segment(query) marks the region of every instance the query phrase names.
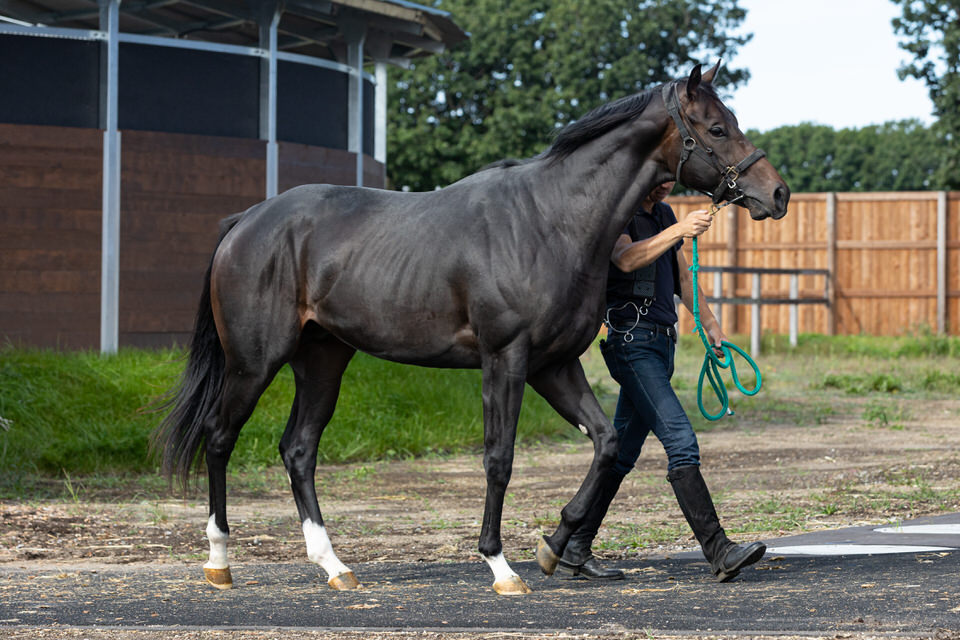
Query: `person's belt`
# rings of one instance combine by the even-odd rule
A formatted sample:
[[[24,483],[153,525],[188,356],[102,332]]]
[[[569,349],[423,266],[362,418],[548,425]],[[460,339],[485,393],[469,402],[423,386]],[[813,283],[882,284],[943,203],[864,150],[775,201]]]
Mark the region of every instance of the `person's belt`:
[[[677,339],[677,332],[674,326],[661,325],[642,320],[637,323],[636,328],[648,330],[665,335],[676,341]]]

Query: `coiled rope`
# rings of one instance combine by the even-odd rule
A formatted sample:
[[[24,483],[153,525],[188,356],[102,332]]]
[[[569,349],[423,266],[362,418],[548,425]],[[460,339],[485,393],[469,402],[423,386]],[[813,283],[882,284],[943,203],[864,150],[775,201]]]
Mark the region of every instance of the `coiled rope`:
[[[721,341],[722,359],[718,357],[714,348],[710,343],[704,331],[700,316],[698,276],[699,262],[697,236],[692,241],[692,263],[689,269],[692,273],[693,299],[693,313],[695,325],[705,349],[705,354],[698,382],[697,399],[700,412],[708,420],[715,421],[732,412],[729,408],[729,397],[719,369],[730,369],[733,381],[738,390],[746,396],[754,396],[759,392],[762,384],[761,373],[756,363],[745,351],[735,344],[727,341]],[[756,378],[754,389],[747,390],[741,383],[733,357],[733,352],[740,354],[752,368]],[[708,413],[703,404],[703,384],[706,377],[709,381],[711,386],[721,405],[720,411],[715,414]],[[723,206],[711,205],[710,214],[715,215]]]

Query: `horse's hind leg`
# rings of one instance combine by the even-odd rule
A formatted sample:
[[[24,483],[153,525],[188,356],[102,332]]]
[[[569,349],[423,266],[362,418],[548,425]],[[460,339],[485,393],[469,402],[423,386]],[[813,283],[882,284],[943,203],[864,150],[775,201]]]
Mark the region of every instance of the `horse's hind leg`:
[[[327,572],[329,586],[339,590],[356,588],[359,584],[352,571],[339,560],[333,549],[324,525],[315,490],[315,474],[318,445],[323,431],[333,414],[343,373],[356,350],[329,335],[323,335],[316,325],[308,325],[303,334],[299,348],[291,363],[296,381],[296,395],[288,424],[280,443],[280,452],[289,476],[292,490],[302,524],[309,559],[318,564]]]
[[[232,579],[227,560],[227,545],[229,538],[229,529],[226,513],[226,467],[238,437],[240,430],[252,413],[260,396],[269,384],[278,369],[280,364],[239,367],[227,357],[226,370],[219,411],[207,421],[205,439],[205,455],[209,481],[210,516],[205,530],[210,544],[209,560],[204,566],[204,572],[208,581],[217,588],[226,589],[232,587]]]
[[[536,550],[537,561],[544,573],[552,574],[571,536],[586,515],[588,509],[595,501],[599,491],[601,472],[614,464],[617,453],[617,439],[616,432],[604,413],[590,387],[578,359],[544,369],[530,376],[527,382],[564,418],[587,434],[594,441],[594,457],[588,473],[575,496],[561,511],[561,521],[555,533],[542,539]]]

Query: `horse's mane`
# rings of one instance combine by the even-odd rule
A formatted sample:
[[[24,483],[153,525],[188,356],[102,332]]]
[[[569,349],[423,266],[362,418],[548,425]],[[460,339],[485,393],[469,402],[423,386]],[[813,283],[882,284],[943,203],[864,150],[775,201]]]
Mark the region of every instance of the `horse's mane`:
[[[615,100],[595,108],[579,119],[560,130],[554,142],[540,157],[550,160],[560,160],[568,156],[583,145],[606,133],[612,129],[640,115],[648,105],[655,91],[660,91],[658,86],[639,93]]]
[[[596,107],[578,120],[567,125],[558,132],[552,145],[541,153],[531,158],[523,159],[506,158],[492,163],[480,169],[508,168],[529,163],[535,160],[544,159],[551,161],[557,161],[566,158],[580,147],[643,113],[653,96],[661,91],[663,85],[658,85],[642,92],[621,98]],[[703,82],[698,88],[719,101],[719,97],[711,84]]]

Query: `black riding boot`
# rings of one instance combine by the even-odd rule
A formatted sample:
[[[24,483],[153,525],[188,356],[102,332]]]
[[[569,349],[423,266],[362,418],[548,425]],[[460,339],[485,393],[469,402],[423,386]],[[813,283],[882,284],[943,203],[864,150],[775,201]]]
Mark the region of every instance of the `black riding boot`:
[[[584,578],[590,580],[620,580],[625,578],[623,571],[616,569],[608,569],[600,565],[592,554],[591,546],[611,502],[615,496],[624,477],[609,469],[601,476],[600,489],[597,500],[588,511],[585,519],[569,540],[556,569],[556,575],[562,579],[573,579]]]
[[[739,545],[729,540],[720,524],[708,489],[701,475],[699,466],[692,465],[676,468],[668,472],[667,478],[671,483],[681,509],[702,548],[703,552],[711,567],[712,572],[720,582],[725,582],[736,576],[742,568],[759,561],[766,551],[766,546],[761,542]]]

